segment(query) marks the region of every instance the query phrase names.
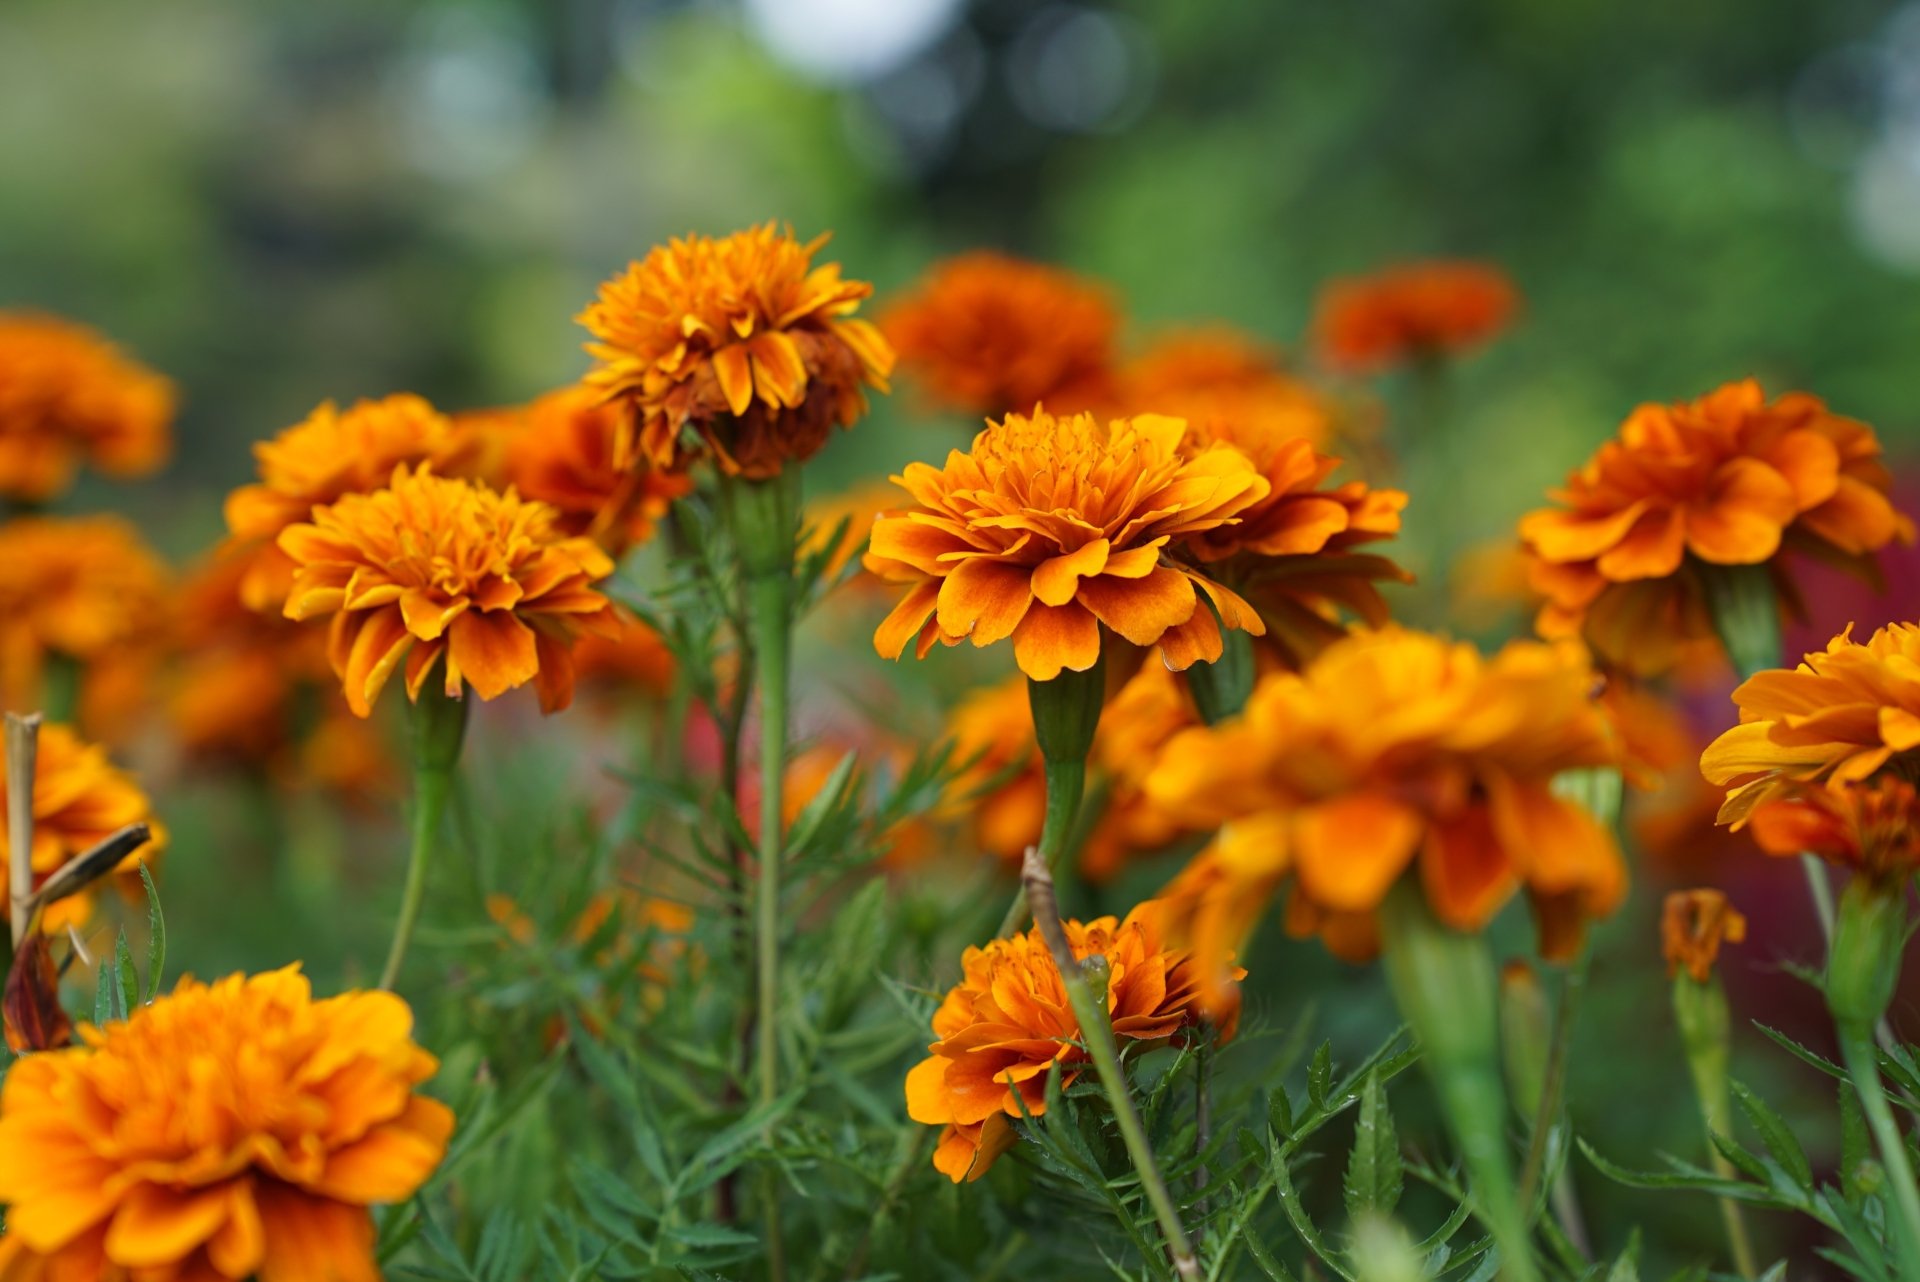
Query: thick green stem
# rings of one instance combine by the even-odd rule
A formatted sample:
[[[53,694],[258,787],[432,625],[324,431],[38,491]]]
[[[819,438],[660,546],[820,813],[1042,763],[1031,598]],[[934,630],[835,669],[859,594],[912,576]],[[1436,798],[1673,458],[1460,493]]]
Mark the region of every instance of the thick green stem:
[[[428,869],[432,863],[463,740],[467,714],[466,700],[448,697],[436,675],[429,677],[411,711],[412,766],[414,787],[411,844],[407,876],[395,931],[378,987],[390,991],[395,985],[423,905]]]
[[[1059,869],[1075,825],[1075,820],[1084,794],[1087,771],[1085,761],[1049,761],[1043,763],[1046,786],[1045,816],[1038,849],[1050,872]],[[1003,939],[1021,927],[1030,910],[1028,896],[1023,889],[1015,894],[994,936]]]
[[[1841,1055],[1858,1094],[1891,1189],[1897,1221],[1888,1227],[1897,1242],[1898,1276],[1909,1281],[1920,1278],[1920,1191],[1904,1140],[1886,1097],[1879,1071],[1872,1025],[1854,1021],[1841,1021],[1838,1026]]]
[[[785,851],[783,780],[787,749],[793,617],[793,570],[798,534],[801,476],[797,465],[767,479],[725,478],[721,490],[738,564],[751,649],[760,691],[761,781],[755,904],[757,1099],[764,1106],[772,1103],[779,1093],[779,1033],[781,882]],[[786,1274],[777,1171],[767,1169],[760,1181],[766,1228],[769,1277],[779,1282]]]
[[[1382,907],[1383,963],[1397,1004],[1423,1046],[1426,1065],[1470,1175],[1476,1210],[1501,1251],[1501,1276],[1511,1282],[1535,1282],[1537,1275],[1525,1216],[1519,1202],[1506,1141],[1507,1100],[1502,1087],[1495,972],[1485,939],[1455,931],[1435,920],[1417,884],[1405,878],[1388,895]]]
[[[1213,725],[1242,711],[1250,697],[1256,678],[1256,667],[1251,636],[1235,628],[1222,633],[1222,655],[1213,663],[1193,663],[1184,674],[1197,710],[1205,724]],[[1200,608],[1215,609],[1210,602],[1203,600]]]
[[[1050,870],[1038,848],[1029,848],[1023,870],[1023,880],[1031,911],[1060,973],[1086,1049],[1093,1062],[1126,1149],[1163,1234],[1176,1276],[1182,1279],[1198,1279],[1201,1274],[1193,1249],[1166,1185],[1133,1102],[1114,1041],[1107,1006],[1108,960],[1097,953],[1082,961],[1076,958],[1061,924]]]

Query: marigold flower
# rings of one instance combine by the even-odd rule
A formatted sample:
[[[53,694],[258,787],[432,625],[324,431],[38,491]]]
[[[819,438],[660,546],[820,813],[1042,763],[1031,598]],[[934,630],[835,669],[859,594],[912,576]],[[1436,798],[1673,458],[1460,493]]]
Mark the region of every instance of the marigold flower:
[[[1552,496],[1560,506],[1533,511],[1519,525],[1531,558],[1531,582],[1548,599],[1537,624],[1544,637],[1582,635],[1606,661],[1640,673],[1671,668],[1682,645],[1715,635],[1700,577],[1704,567],[1768,564],[1784,580],[1776,558],[1783,548],[1797,548],[1872,575],[1872,554],[1895,540],[1911,544],[1916,533],[1911,519],[1893,509],[1879,442],[1868,425],[1834,414],[1816,397],[1795,391],[1768,402],[1756,381],[1732,382],[1693,402],[1637,407],[1620,430]]]
[[[598,299],[576,318],[599,340],[586,346],[598,363],[585,380],[620,406],[630,426],[614,456],[619,467],[640,456],[662,469],[681,469],[696,452],[710,451],[724,473],[765,479],[819,451],[834,426],[850,426],[866,411],[865,387],[885,392],[894,353],[877,328],[853,314],[873,290],[868,283],[841,279],[839,264],[812,265],[825,236],[803,244],[771,223],[719,239],[696,235],[673,240],[601,286]]]
[[[1877,630],[1865,644],[1853,641],[1850,627],[1831,641],[1825,651],[1809,653],[1794,670],[1774,669],[1758,672],[1734,690],[1742,722],[1718,737],[1701,756],[1701,770],[1709,782],[1729,789],[1718,821],[1740,827],[1758,805],[1805,782],[1825,780],[1838,787],[1870,778],[1892,762],[1920,761],[1920,687],[1911,675],[1920,656],[1920,624],[1896,624]]]
[[[450,420],[417,395],[398,393],[376,400],[361,400],[342,412],[331,401],[323,402],[306,419],[254,447],[260,481],[234,490],[225,503],[225,519],[234,542],[250,550],[255,561],[241,585],[248,608],[276,613],[285,605],[295,567],[275,542],[282,529],[309,520],[315,507],[333,503],[345,496],[382,489],[398,464],[431,464],[444,469],[473,448],[470,434],[456,432]]]
[[[1335,280],[1321,293],[1314,322],[1320,352],[1329,365],[1361,373],[1468,350],[1485,343],[1507,327],[1519,305],[1518,293],[1503,271],[1488,264],[1466,261],[1427,261],[1390,268],[1365,277]]]
[[[1315,930],[1342,956],[1373,952],[1372,916],[1391,886],[1413,867],[1435,916],[1456,930],[1478,931],[1521,886],[1534,902],[1546,954],[1566,957],[1576,945],[1584,920],[1610,912],[1625,895],[1625,870],[1610,833],[1582,808],[1552,792],[1553,776],[1572,768],[1618,764],[1617,736],[1592,698],[1593,676],[1576,650],[1518,641],[1491,658],[1429,635],[1392,628],[1351,636],[1330,646],[1299,673],[1278,672],[1261,679],[1241,717],[1179,734],[1168,743],[1146,785],[1150,798],[1183,823],[1220,829],[1211,848],[1169,894],[1177,921],[1211,949],[1200,958],[1211,985],[1223,971],[1223,947],[1240,943],[1223,931],[1205,937],[1194,922],[1248,923],[1283,877],[1294,879],[1289,924],[1294,931]]]
[[[7,1235],[0,1243],[0,1276],[56,1279],[181,1278],[220,1280],[378,1279],[370,1205],[409,1198],[441,1161],[455,1120],[446,1106],[415,1092],[438,1068],[435,1058],[411,1041],[411,1015],[402,999],[386,992],[357,992],[316,1002],[297,966],[253,977],[235,975],[208,986],[190,979],[122,1023],[80,1028],[81,1046],[24,1057],[9,1070],[0,1099],[0,1200],[9,1204]]]
[[[1752,833],[1758,846],[1772,856],[1791,857],[1806,851],[1882,883],[1898,885],[1920,868],[1920,797],[1908,781],[1890,776],[1861,783],[1847,783],[1836,787],[1794,786],[1759,804],[1751,814]]]
[[[1664,901],[1661,924],[1662,948],[1670,979],[1684,970],[1698,983],[1707,983],[1723,943],[1739,943],[1746,938],[1747,922],[1743,915],[1731,907],[1724,893],[1716,889],[1704,888],[1671,892]]]
[[[1356,551],[1362,545],[1397,536],[1408,495],[1395,489],[1374,489],[1359,481],[1326,485],[1341,460],[1320,453],[1306,439],[1273,435],[1262,422],[1215,419],[1190,429],[1185,447],[1194,456],[1214,448],[1230,448],[1245,456],[1268,485],[1267,494],[1241,510],[1236,521],[1192,534],[1181,541],[1179,555],[1205,565],[1210,574],[1250,600],[1267,629],[1268,647],[1288,666],[1296,667],[1348,631],[1342,615],[1350,614],[1377,628],[1389,620],[1389,609],[1376,584],[1411,581],[1411,576],[1388,557]],[[1174,645],[1175,658],[1184,658],[1183,647]]]
[[[1096,733],[1091,760],[1100,781],[1104,804],[1086,839],[1077,863],[1083,876],[1095,883],[1111,880],[1137,855],[1164,849],[1185,832],[1184,826],[1152,801],[1145,788],[1160,751],[1175,734],[1201,722],[1185,683],[1152,656],[1105,703]],[[1038,842],[1038,826],[1029,845]]]
[[[0,312],[0,497],[42,503],[66,489],[83,461],[114,477],[141,476],[158,468],[168,456],[175,396],[172,385],[163,376],[127,358],[101,336],[84,326],[49,316]]]
[[[1165,414],[1184,418],[1199,428],[1215,423],[1234,424],[1240,433],[1263,440],[1299,439],[1318,447],[1334,437],[1335,406],[1320,391],[1286,372],[1276,355],[1254,339],[1224,326],[1168,335],[1129,362],[1119,372],[1117,399],[1127,412]]]
[[[1017,675],[970,692],[950,712],[945,730],[953,762],[963,767],[950,779],[941,810],[944,816],[967,819],[976,848],[1016,867],[1027,847],[1037,843],[1044,822],[1045,786],[1025,678]]]
[[[1099,659],[1103,625],[1136,646],[1162,645],[1168,663],[1178,669],[1222,653],[1219,624],[1195,591],[1196,584],[1211,599],[1225,625],[1262,635],[1266,627],[1245,600],[1204,574],[1166,559],[1170,544],[1231,522],[1270,490],[1239,451],[1222,446],[1186,450],[1187,424],[1153,415],[1103,424],[1089,414],[1059,419],[1037,408],[1031,417],[1011,414],[975,436],[970,454],[952,451],[943,470],[915,463],[893,480],[912,496],[911,508],[876,519],[864,564],[883,578],[913,586],[875,633],[876,650],[896,659],[911,640],[922,657],[936,641],[984,646],[1011,637],[1017,664],[1029,678],[1049,681],[1065,669],[1085,672]]]
[[[1059,410],[1080,411],[1110,404],[1114,388],[1114,344],[1120,318],[1104,288],[1064,270],[989,251],[973,251],[941,262],[927,275],[918,290],[894,302],[880,315],[881,328],[898,352],[901,363],[936,404],[985,418],[1047,402]],[[1158,413],[1164,407],[1141,405]]]
[[[615,616],[611,604],[589,585],[613,572],[613,562],[592,540],[560,536],[553,509],[480,484],[435,476],[427,466],[411,473],[404,465],[395,469],[390,488],[368,495],[349,495],[314,512],[313,523],[288,526],[278,542],[297,567],[285,613],[300,620],[332,615],[327,652],[352,710],[363,718],[403,657],[408,697],[415,700],[438,660],[445,655],[444,692],[457,699],[467,682],[487,701],[534,680],[545,712],[557,711],[571,702],[574,676],[570,645],[582,630],[610,631]]]
[[[144,821],[150,825],[150,841],[128,856],[114,872],[138,890],[138,864],[154,860],[166,847],[168,836],[165,826],[153,816],[149,800],[134,780],[111,763],[104,749],[81,739],[69,726],[49,722],[40,728],[31,806],[34,819],[33,839],[28,856],[36,888],[61,867],[81,856],[126,825]],[[43,931],[60,934],[69,926],[84,926],[91,917],[101,882],[96,882],[75,894],[49,903],[40,915]],[[0,778],[0,821],[4,821],[12,803],[5,778]],[[0,868],[14,857],[8,834],[0,830]]]
[[[95,698],[94,683],[124,673],[143,679],[167,621],[168,572],[131,525],[115,516],[76,518],[22,518],[0,525],[0,700],[15,708],[33,707],[43,702],[48,661],[67,660],[83,668],[82,704],[94,729],[93,709],[106,706]],[[110,702],[125,703],[129,696],[123,690]]]
[[[691,478],[638,461],[624,466],[616,464],[620,433],[624,430],[622,412],[593,389],[582,385],[559,389],[536,399],[525,409],[520,430],[507,434],[503,452],[504,478],[526,499],[545,502],[559,514],[556,527],[565,535],[591,537],[614,556],[650,538],[672,502],[691,491]]]
[[[1016,1139],[1010,1123],[1022,1114],[1044,1115],[1046,1076],[1058,1060],[1064,1089],[1091,1063],[1077,1042],[1081,1035],[1056,964],[1037,929],[966,950],[962,960],[964,979],[949,992],[934,1015],[930,1056],[909,1072],[905,1087],[909,1116],[916,1122],[944,1127],[932,1161],[955,1183],[978,1179]],[[1116,1038],[1139,1042],[1183,1041],[1200,1020],[1195,979],[1187,952],[1167,946],[1158,903],[1139,904],[1122,923],[1109,915],[1085,924],[1071,920],[1062,923],[1076,959],[1103,954],[1110,964],[1106,1006]],[[1219,1021],[1222,1042],[1233,1036],[1237,1011]]]

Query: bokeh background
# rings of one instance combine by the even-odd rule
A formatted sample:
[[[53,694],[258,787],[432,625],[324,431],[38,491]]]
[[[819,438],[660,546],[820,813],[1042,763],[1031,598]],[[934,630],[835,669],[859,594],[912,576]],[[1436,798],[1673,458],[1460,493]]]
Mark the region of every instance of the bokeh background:
[[[1223,320],[1289,347],[1299,344],[1324,281],[1398,260],[1438,255],[1487,259],[1511,273],[1526,301],[1514,331],[1454,371],[1448,446],[1407,460],[1410,534],[1443,526],[1456,546],[1498,537],[1641,399],[1680,399],[1752,373],[1774,390],[1801,386],[1875,425],[1896,456],[1920,449],[1920,3],[1576,0],[1380,0],[1366,5],[1230,0],[1121,4],[945,0],[462,0],[398,4],[380,0],[6,0],[0,7],[0,306],[48,309],[95,324],[181,384],[177,453],[161,478],[129,488],[89,479],[67,508],[129,510],[164,550],[183,558],[219,536],[221,497],[253,474],[247,445],[299,420],[317,401],[417,390],[448,410],[520,401],[584,371],[576,314],[601,280],[665,237],[774,219],[834,235],[832,255],[886,296],[943,254],[987,244],[1074,267],[1111,284],[1139,336],[1165,325]],[[274,962],[297,951],[323,976],[344,975],[386,918],[339,900],[319,850],[265,892],[231,870],[246,801],[182,786],[171,906],[180,956],[205,968]],[[1576,1075],[1576,1121],[1603,1129],[1616,1156],[1695,1144],[1643,893],[1608,935]],[[1742,1013],[1818,1031],[1817,1005],[1777,973],[1779,958],[1812,954],[1790,877],[1757,876],[1744,892],[1761,940],[1732,976]],[[895,396],[822,460],[819,484],[874,474],[946,448]],[[1335,965],[1276,940],[1271,962],[1301,977],[1276,1022],[1310,1002],[1355,1046],[1378,1033],[1380,1002],[1342,1003]],[[1603,1235],[1636,1218],[1712,1248],[1711,1207],[1609,1192],[1581,1172]],[[1804,1089],[1808,1114],[1830,1115],[1832,1102],[1743,1033],[1739,1073]],[[1915,612],[1903,571],[1889,597],[1837,597],[1833,609],[1866,625]],[[514,778],[533,793],[567,772],[553,765]],[[530,854],[495,832],[493,859]]]

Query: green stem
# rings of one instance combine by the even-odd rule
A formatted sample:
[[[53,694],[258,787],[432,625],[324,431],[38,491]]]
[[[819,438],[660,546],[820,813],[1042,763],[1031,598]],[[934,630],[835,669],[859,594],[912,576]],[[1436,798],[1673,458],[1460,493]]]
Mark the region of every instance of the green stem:
[[[1196,1049],[1195,1102],[1195,1152],[1197,1157],[1205,1154],[1211,1142],[1212,1130],[1212,1028],[1202,1027]],[[1198,1195],[1195,1201],[1195,1212],[1203,1222],[1209,1215],[1207,1192],[1211,1177],[1207,1165],[1202,1161],[1195,1169],[1195,1184]]]
[[[1920,1192],[1901,1131],[1891,1111],[1881,1082],[1872,1026],[1862,1021],[1839,1021],[1838,1028],[1842,1058],[1855,1087],[1893,1193],[1899,1223],[1890,1227],[1897,1237],[1900,1278],[1920,1280]]]
[[[1506,1145],[1507,1102],[1501,1080],[1495,972],[1485,939],[1452,930],[1434,918],[1416,882],[1405,878],[1386,896],[1381,913],[1384,967],[1397,1004],[1423,1046],[1426,1065],[1470,1175],[1477,1211],[1501,1250],[1501,1276],[1511,1282],[1534,1282],[1538,1275]]]
[[[1039,849],[1029,849],[1022,876],[1032,913],[1060,973],[1079,1029],[1081,1040],[1092,1061],[1130,1159],[1162,1231],[1175,1273],[1180,1279],[1198,1279],[1202,1275],[1191,1244],[1158,1166],[1130,1093],[1113,1036],[1107,1005],[1109,965],[1105,956],[1098,954],[1077,960],[1061,924],[1051,874]]]
[[[1564,974],[1559,1002],[1555,1008],[1547,1062],[1519,1184],[1518,1201],[1522,1207],[1530,1207],[1544,1171],[1548,1139],[1564,1108],[1565,1088],[1573,1024],[1586,981],[1591,958],[1590,936]],[[1568,1239],[1582,1250],[1586,1249],[1585,1226],[1572,1185],[1563,1172],[1551,1191],[1554,1210]]]
[[[448,697],[437,675],[430,675],[411,711],[414,787],[411,844],[407,876],[395,931],[378,987],[390,991],[395,985],[423,905],[428,868],[432,862],[463,739],[467,712],[465,699]]]
[[[1728,1072],[1730,1049],[1730,1016],[1724,989],[1716,976],[1702,983],[1683,971],[1673,980],[1673,1006],[1707,1139],[1713,1169],[1723,1177],[1733,1178],[1734,1168],[1712,1143],[1712,1136],[1733,1134]],[[1755,1277],[1756,1261],[1740,1205],[1728,1197],[1718,1199],[1736,1272],[1745,1278]]]
[[[1087,772],[1085,761],[1044,760],[1046,802],[1042,833],[1037,849],[1050,873],[1058,871],[1075,825],[1075,819],[1084,794]],[[1020,927],[1029,910],[1029,897],[1023,888],[1015,894],[995,934],[996,939],[1008,937]]]

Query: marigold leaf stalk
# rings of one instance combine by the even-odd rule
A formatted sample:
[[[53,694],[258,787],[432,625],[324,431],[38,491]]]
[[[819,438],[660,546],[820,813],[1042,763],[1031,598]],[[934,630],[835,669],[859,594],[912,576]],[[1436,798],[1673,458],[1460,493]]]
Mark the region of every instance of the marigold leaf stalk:
[[[410,717],[414,795],[409,863],[399,915],[378,986],[385,991],[394,989],[424,902],[427,874],[438,844],[439,834],[459,757],[467,719],[467,700],[446,696],[443,682],[429,678],[423,685]]]
[[[1506,1145],[1507,1100],[1502,1084],[1494,967],[1485,939],[1449,929],[1434,917],[1417,885],[1405,879],[1390,892],[1382,904],[1383,964],[1398,1007],[1424,1047],[1424,1058],[1445,1114],[1464,1157],[1478,1213],[1500,1248],[1502,1277],[1510,1282],[1535,1282],[1538,1275]]]
[[[1084,963],[1075,957],[1060,920],[1053,879],[1041,850],[1031,846],[1026,853],[1022,878],[1033,916],[1061,975],[1084,1045],[1093,1061],[1130,1159],[1164,1236],[1176,1276],[1197,1281],[1202,1275],[1190,1241],[1157,1164],[1127,1085],[1106,1008],[1109,967],[1105,956],[1091,955]]]

